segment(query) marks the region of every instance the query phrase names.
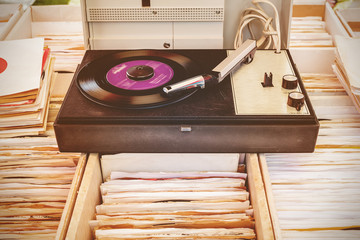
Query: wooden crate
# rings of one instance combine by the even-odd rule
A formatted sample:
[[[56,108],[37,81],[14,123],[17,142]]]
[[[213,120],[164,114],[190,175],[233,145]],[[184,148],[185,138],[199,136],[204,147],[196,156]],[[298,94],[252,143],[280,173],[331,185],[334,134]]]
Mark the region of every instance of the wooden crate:
[[[325,7],[325,0],[294,0],[293,3],[293,11],[292,16],[295,17],[319,16],[324,19]]]
[[[70,33],[76,33],[82,31],[81,20],[81,12],[79,6],[70,6],[62,5],[58,6],[34,6],[27,8],[20,18],[11,30],[6,36],[5,40],[11,40],[18,39],[35,37],[39,34]]]
[[[349,8],[347,9],[340,9],[335,11],[340,20],[350,37],[360,37],[360,8]]]
[[[69,192],[63,212],[60,221],[55,239],[59,240],[60,239],[65,239],[65,238],[72,215],[77,197],[78,191],[80,187],[83,176],[85,170],[87,158],[87,154],[82,154],[79,159]]]
[[[295,62],[300,73],[319,73],[332,74],[333,72],[331,66],[335,59],[336,46],[331,47],[290,47],[289,49],[292,56]],[[346,36],[348,35],[335,13],[329,4],[325,3],[324,5],[317,5],[316,4],[317,8],[316,12],[310,14],[310,12],[306,14],[304,13],[297,13],[298,11],[302,12],[298,8],[304,6],[305,10],[307,8],[311,9],[313,5],[293,5],[293,16],[296,17],[317,16],[321,16],[325,23],[325,29],[331,36],[337,35]]]
[[[101,203],[100,185],[103,181],[103,179],[99,154],[93,153],[89,155],[85,171],[78,194],[68,230],[65,238],[69,240],[76,239],[92,239],[92,232],[89,225],[89,221],[95,217],[95,207]],[[271,212],[274,212],[273,203],[268,202],[270,198],[272,202],[270,183],[264,183],[264,179],[268,179],[267,170],[265,161],[261,161],[261,157],[256,154],[246,154],[246,167],[248,175],[248,190],[250,193],[250,200],[254,210],[255,228],[257,235],[257,239],[261,240],[264,239],[269,240],[276,239],[273,224],[276,229],[276,215],[271,216]]]

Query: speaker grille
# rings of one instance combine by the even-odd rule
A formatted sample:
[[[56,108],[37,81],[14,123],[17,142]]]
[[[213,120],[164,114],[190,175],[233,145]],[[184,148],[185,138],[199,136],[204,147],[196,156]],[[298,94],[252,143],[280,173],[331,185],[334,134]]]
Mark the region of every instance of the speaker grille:
[[[134,21],[224,21],[224,8],[88,8],[88,21],[93,22],[104,22],[111,21],[109,22]]]

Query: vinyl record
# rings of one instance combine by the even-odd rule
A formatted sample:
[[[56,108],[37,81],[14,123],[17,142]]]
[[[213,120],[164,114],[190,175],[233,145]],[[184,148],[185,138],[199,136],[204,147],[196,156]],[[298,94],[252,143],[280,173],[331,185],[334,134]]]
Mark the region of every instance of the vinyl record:
[[[192,95],[196,90],[190,90],[180,94],[169,96],[163,93],[162,87],[183,80],[201,73],[201,69],[189,58],[169,51],[143,50],[134,50],[114,53],[95,60],[84,66],[79,72],[77,76],[77,85],[83,95],[89,99],[99,104],[111,107],[120,108],[138,109],[159,107],[174,103],[184,99]]]

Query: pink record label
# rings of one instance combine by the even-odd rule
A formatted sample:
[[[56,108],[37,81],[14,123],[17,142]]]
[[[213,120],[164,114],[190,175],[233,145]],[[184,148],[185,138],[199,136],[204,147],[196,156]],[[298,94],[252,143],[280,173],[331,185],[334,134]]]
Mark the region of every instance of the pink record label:
[[[151,89],[162,86],[170,81],[173,77],[174,73],[172,68],[168,65],[164,63],[158,61],[150,60],[136,60],[132,61],[128,61],[117,65],[112,68],[107,72],[106,77],[107,81],[112,85],[116,87],[121,89],[132,90],[144,90]],[[148,69],[152,69],[151,75],[147,72],[147,76],[131,78],[133,71],[137,68],[141,69],[145,67],[144,66]],[[142,73],[139,69],[139,75]]]

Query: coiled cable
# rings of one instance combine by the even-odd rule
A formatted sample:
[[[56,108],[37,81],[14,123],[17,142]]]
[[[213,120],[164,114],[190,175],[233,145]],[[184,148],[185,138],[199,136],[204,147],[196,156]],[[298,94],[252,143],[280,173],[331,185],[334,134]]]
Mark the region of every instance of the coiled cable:
[[[248,8],[241,14],[240,18],[240,22],[237,31],[234,43],[234,47],[235,49],[239,47],[243,41],[243,29],[247,26],[252,39],[256,39],[250,25],[251,21],[257,20],[261,22],[264,27],[262,32],[262,36],[257,40],[257,47],[263,49],[276,49],[277,54],[280,52],[281,44],[280,28],[279,15],[277,10],[274,4],[267,0],[252,0],[252,2],[257,8]],[[261,7],[259,3],[264,3],[269,5],[273,8],[274,12],[275,24],[275,29],[273,26],[273,18],[267,15],[265,11]]]

